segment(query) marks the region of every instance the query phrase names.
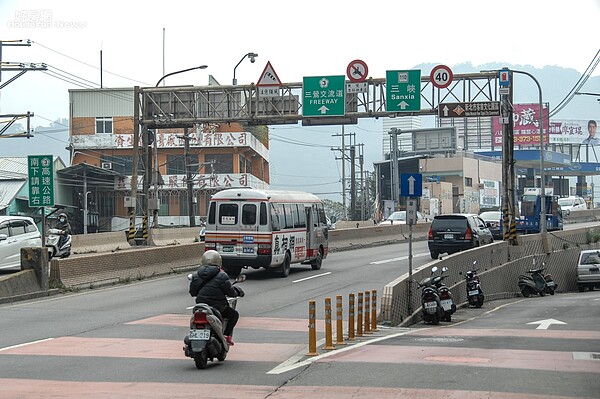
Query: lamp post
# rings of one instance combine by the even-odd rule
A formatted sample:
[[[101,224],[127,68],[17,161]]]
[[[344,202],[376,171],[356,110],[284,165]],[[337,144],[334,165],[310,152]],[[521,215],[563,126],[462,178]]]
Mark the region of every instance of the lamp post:
[[[243,56],[234,68],[233,79],[232,83],[233,85],[237,85],[236,72],[237,67],[242,63],[244,59],[249,58],[252,64],[253,63],[255,62],[255,58],[259,55],[253,52],[249,52]]]
[[[539,127],[540,149],[540,169],[541,191],[541,205],[540,209],[542,217],[540,223],[540,233],[544,235],[546,234],[546,214],[545,191],[545,183],[544,160],[545,157],[544,152],[543,118],[543,110],[542,91],[541,86],[536,78],[528,72],[516,70],[512,70],[512,72],[529,76],[534,81],[538,88],[539,96]]]
[[[207,67],[207,65],[202,65],[200,66],[194,67],[178,71],[172,72],[168,74],[165,75],[159,79],[155,86],[156,87],[166,78],[173,75],[198,69],[206,69]]]
[[[188,129],[187,126],[184,130],[184,138],[185,142],[184,153],[184,161],[186,165],[187,193],[190,221],[190,227],[195,227],[195,219],[193,205],[193,182],[191,179],[191,171],[189,157],[189,138]],[[154,165],[155,199],[158,199],[158,178],[159,174],[158,163],[158,129],[155,129],[154,147],[155,157]],[[158,87],[161,82],[166,78],[173,75],[199,69],[206,69],[208,65],[203,65],[194,67],[169,73],[160,78],[154,87]],[[154,227],[158,227],[158,208],[154,214]]]

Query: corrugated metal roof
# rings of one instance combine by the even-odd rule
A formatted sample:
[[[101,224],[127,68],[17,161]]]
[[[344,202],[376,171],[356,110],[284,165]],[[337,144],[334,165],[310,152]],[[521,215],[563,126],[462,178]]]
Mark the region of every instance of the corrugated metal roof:
[[[18,193],[22,187],[26,184],[26,180],[15,180],[11,181],[9,180],[0,181],[0,209],[7,207],[12,201]]]
[[[4,157],[0,159],[0,180],[5,180],[22,179],[26,180],[28,178],[28,174],[27,157]]]

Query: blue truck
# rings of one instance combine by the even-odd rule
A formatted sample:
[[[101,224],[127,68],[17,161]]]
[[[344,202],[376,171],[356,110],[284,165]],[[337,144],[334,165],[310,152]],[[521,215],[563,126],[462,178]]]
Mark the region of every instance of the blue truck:
[[[540,233],[541,210],[541,189],[526,189],[521,201],[520,217],[517,221],[517,233],[525,234]],[[562,211],[558,201],[558,197],[547,190],[545,194],[545,213],[546,231],[563,230],[563,220]]]

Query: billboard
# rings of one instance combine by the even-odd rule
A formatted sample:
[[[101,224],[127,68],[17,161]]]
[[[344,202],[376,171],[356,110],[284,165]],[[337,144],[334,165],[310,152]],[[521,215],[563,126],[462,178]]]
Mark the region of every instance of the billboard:
[[[595,136],[595,132],[598,120],[591,121],[585,120],[555,120],[553,119],[550,124],[549,137],[549,143],[554,144],[587,144],[596,145],[600,144],[598,141],[600,138]]]
[[[539,127],[540,113],[539,108],[539,104],[513,104],[513,123],[514,145],[525,146],[539,146],[540,142]],[[493,146],[498,146],[502,144],[502,125],[498,117],[492,117]],[[543,106],[543,127],[544,142],[548,142],[549,121],[548,118],[548,107],[545,103]]]

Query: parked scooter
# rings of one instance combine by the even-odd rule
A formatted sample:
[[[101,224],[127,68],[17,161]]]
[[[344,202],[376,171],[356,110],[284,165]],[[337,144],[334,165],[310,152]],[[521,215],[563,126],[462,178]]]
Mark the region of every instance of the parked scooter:
[[[483,305],[484,301],[484,294],[481,287],[479,277],[477,273],[478,268],[476,268],[477,261],[475,260],[473,263],[471,270],[465,273],[466,287],[468,302],[470,306],[479,308]]]
[[[434,277],[432,283],[436,288],[438,292],[440,299],[440,303],[444,311],[443,320],[450,322],[451,320],[451,316],[456,310],[456,306],[453,300],[452,295],[449,289],[442,281],[449,276],[443,274],[449,269],[446,267],[442,267],[441,272],[438,276]]]
[[[190,333],[184,339],[184,345],[183,350],[186,356],[194,359],[195,364],[198,369],[205,369],[209,361],[214,361],[215,357],[218,361],[224,361],[227,355],[230,346],[223,334],[227,321],[222,316],[218,310],[204,303],[199,303],[192,307],[192,315],[190,319]],[[237,304],[237,297],[228,297],[229,306],[235,309]],[[246,275],[239,275],[233,284],[239,283],[245,281]],[[192,280],[192,274],[188,274],[188,279]]]
[[[60,247],[59,246],[60,239],[63,235],[63,231],[59,229],[52,228],[48,230],[46,240],[45,246],[48,248],[49,258],[50,259],[54,257],[65,258],[71,255],[72,235],[66,235],[66,238]]]
[[[535,269],[534,268],[527,271],[528,274],[523,274],[519,276],[518,285],[523,296],[527,297],[538,294],[541,296],[547,294],[553,295],[558,286],[553,280],[550,274],[543,275],[543,272],[546,268],[544,263],[542,263],[542,268]],[[535,265],[535,259],[534,261],[534,267]]]
[[[429,277],[424,278],[421,282],[418,283],[418,288],[422,289],[421,293],[422,315],[423,320],[432,324],[437,325],[444,316],[444,312],[437,289],[433,284],[433,274],[438,270],[437,266],[434,266]]]

